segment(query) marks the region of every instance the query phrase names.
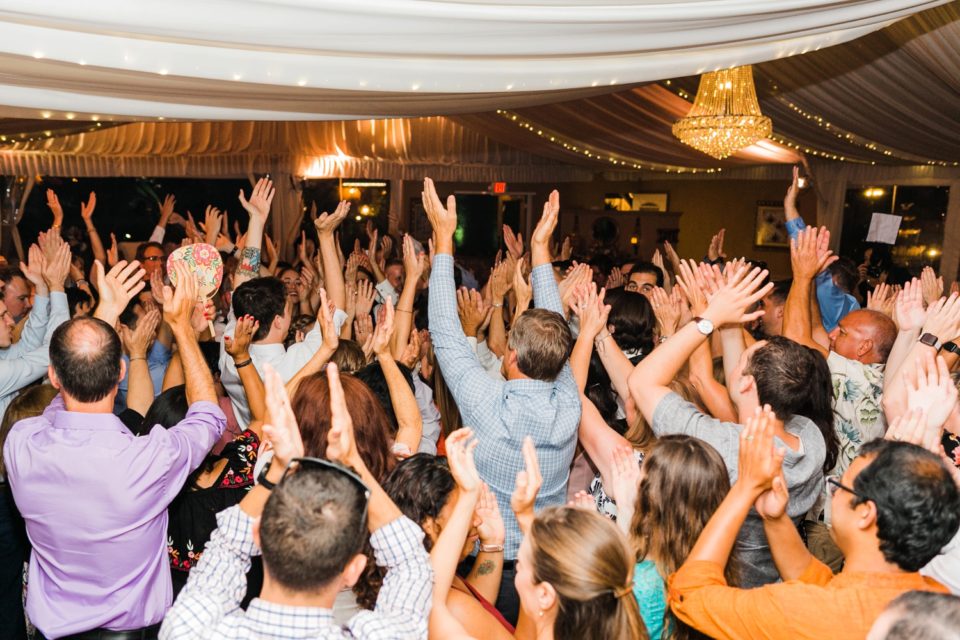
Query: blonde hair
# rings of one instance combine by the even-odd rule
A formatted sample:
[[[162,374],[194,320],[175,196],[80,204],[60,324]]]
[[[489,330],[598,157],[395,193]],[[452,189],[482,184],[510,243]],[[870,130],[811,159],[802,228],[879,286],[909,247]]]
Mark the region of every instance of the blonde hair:
[[[557,593],[558,612],[554,627],[554,639],[559,640],[571,639],[580,640],[635,639],[644,640],[648,638],[632,588],[634,555],[628,543],[614,523],[595,512],[569,507],[553,507],[542,510],[533,522],[529,538],[534,583],[549,583]]]
[[[46,408],[59,392],[51,385],[38,385],[24,390],[8,405],[0,425],[0,474],[6,475],[5,464],[3,458],[3,447],[12,426],[21,420],[41,415]]]

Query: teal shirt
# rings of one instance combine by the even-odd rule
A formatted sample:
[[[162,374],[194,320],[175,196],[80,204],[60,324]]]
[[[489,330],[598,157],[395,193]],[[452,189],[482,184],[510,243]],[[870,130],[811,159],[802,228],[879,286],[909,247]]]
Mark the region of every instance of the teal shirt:
[[[649,560],[643,560],[635,565],[633,592],[639,606],[640,612],[651,640],[656,640],[662,637],[667,604],[665,584],[654,563]]]

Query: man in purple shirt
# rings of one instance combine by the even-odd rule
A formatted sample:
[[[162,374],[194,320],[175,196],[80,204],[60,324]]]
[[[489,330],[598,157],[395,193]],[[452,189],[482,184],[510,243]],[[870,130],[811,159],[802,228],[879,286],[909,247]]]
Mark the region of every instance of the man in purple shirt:
[[[165,286],[163,313],[176,338],[183,366],[190,408],[184,421],[169,430],[157,426],[146,436],[135,438],[112,412],[119,381],[125,373],[120,340],[113,328],[120,312],[144,285],[138,262],[120,262],[105,276],[101,264],[96,264],[101,300],[94,318],[77,318],[60,326],[51,338],[49,377],[61,393],[41,416],[14,424],[3,449],[9,481],[33,548],[29,569],[28,616],[46,638],[156,638],[160,623],[172,602],[171,578],[166,554],[167,508],[189,475],[202,461],[220,435],[227,420],[217,404],[212,376],[203,358],[189,320],[196,300],[196,285],[191,273],[177,273],[180,285],[175,293]]]

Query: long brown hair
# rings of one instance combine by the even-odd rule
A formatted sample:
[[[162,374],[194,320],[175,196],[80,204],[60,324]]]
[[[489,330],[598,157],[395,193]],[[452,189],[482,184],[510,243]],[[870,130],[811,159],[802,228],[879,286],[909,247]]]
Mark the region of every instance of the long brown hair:
[[[646,452],[656,443],[656,436],[641,412],[637,409],[634,422],[628,426],[623,436],[632,446],[636,450]],[[679,376],[668,384],[670,389],[679,395],[685,400],[692,403],[703,413],[707,413],[700,394],[687,377]]]
[[[22,391],[8,406],[3,416],[2,423],[0,423],[0,474],[6,475],[5,464],[3,458],[3,448],[9,432],[13,425],[24,419],[40,416],[57,394],[59,390],[48,384],[31,387]]]
[[[381,482],[393,467],[394,460],[390,452],[389,434],[392,430],[387,415],[373,392],[353,375],[342,373],[340,377],[349,412],[353,420],[358,452],[373,476]],[[331,416],[328,380],[325,374],[321,372],[305,378],[300,382],[291,401],[291,407],[299,422],[306,456],[325,457]]]
[[[554,639],[561,640],[648,639],[632,588],[634,558],[628,542],[613,522],[593,512],[570,507],[553,507],[542,510],[534,520],[529,537],[534,583],[549,583],[558,595],[558,612],[554,627]]]
[[[652,560],[664,581],[684,563],[703,529],[730,489],[728,472],[721,456],[712,446],[694,437],[679,435],[671,435],[660,438],[646,456],[643,463],[644,474],[640,484],[634,517],[631,523],[631,537],[638,561]],[[672,629],[674,639],[704,637],[672,617],[668,608],[664,629]],[[727,564],[727,582],[736,585],[738,581],[735,558]]]
[[[462,427],[462,419],[458,407],[438,365],[432,343],[431,342],[426,353],[426,360],[431,369],[430,384],[433,390],[434,401],[441,416],[442,438]]]

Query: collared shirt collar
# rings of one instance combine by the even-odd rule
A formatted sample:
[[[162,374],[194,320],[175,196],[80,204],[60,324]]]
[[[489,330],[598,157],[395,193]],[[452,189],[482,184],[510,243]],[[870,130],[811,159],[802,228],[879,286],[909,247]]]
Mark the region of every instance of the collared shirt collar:
[[[303,607],[283,605],[266,601],[259,598],[253,598],[246,612],[246,621],[260,637],[293,638],[315,638],[320,630],[337,626],[333,616],[332,610],[314,607]]]
[[[100,431],[109,431],[130,433],[120,419],[112,413],[86,413],[63,410],[55,413],[51,427],[58,429]]]

